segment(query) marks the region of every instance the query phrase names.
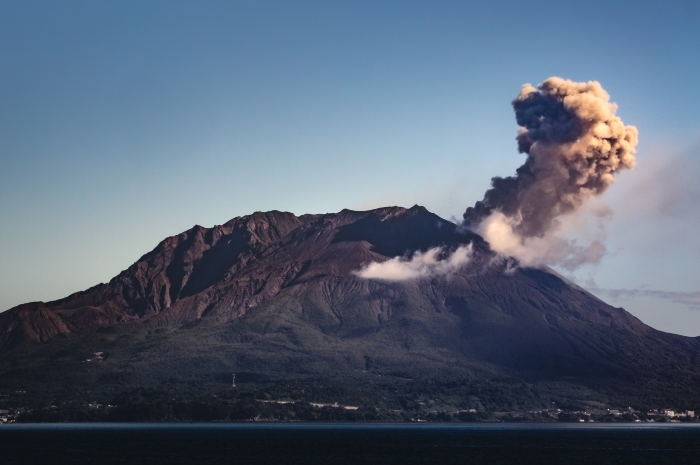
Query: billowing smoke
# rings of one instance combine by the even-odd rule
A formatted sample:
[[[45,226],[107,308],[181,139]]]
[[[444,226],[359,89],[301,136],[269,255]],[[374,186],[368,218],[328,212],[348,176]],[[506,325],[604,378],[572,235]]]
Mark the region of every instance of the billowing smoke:
[[[585,245],[568,238],[567,228],[581,231],[581,211],[585,212],[599,224],[607,214],[603,209],[583,209],[584,205],[604,192],[614,182],[617,171],[634,168],[638,133],[635,127],[625,125],[615,114],[617,107],[597,81],[579,83],[552,76],[536,87],[526,83],[513,103],[519,129],[517,139],[519,152],[527,154],[526,162],[517,169],[515,176],[492,179],[492,188],[485,193],[485,198],[466,210],[462,226],[478,233],[487,240],[494,251],[517,260],[522,266],[558,265],[570,271],[585,264],[598,262],[607,251],[600,239],[584,241]],[[450,255],[438,247],[410,258],[396,257],[381,263],[371,263],[355,273],[362,278],[399,281],[453,273],[468,264],[471,258],[471,246],[460,248]]]
[[[404,281],[441,275],[451,275],[469,263],[472,253],[472,245],[458,247],[453,253],[448,253],[440,247],[433,248],[423,253],[417,251],[410,259],[402,257],[395,257],[386,261],[370,263],[354,274],[362,278],[389,281]]]
[[[492,188],[486,192],[484,198],[464,212],[464,226],[481,234],[495,251],[519,259],[523,265],[556,264],[572,269],[581,264],[597,261],[606,252],[600,241],[584,248],[561,237],[562,219],[578,211],[586,201],[602,194],[615,180],[614,176],[619,170],[634,168],[638,133],[635,127],[625,125],[615,114],[617,106],[609,101],[610,97],[597,81],[579,83],[552,76],[536,88],[529,84],[524,85],[518,97],[512,102],[520,129],[517,138],[519,151],[528,155],[525,163],[517,169],[515,176],[492,179]]]
[[[543,236],[523,237],[517,233],[515,229],[519,224],[515,219],[507,217],[499,211],[495,211],[481,222],[475,230],[488,241],[492,249],[505,256],[517,258],[520,265],[524,266],[557,265],[571,272],[584,264],[598,263],[607,251],[604,245],[600,240],[594,240],[585,246],[581,245],[575,240],[565,239],[564,228],[560,225],[547,232]]]

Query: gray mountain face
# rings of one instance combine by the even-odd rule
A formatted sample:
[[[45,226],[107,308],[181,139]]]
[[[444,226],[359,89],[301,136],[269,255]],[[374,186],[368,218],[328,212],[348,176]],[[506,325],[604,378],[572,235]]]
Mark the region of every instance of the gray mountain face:
[[[472,380],[501,378],[537,386],[544,382],[550,391],[562,382],[576,399],[644,399],[661,402],[674,396],[690,406],[700,398],[693,388],[700,379],[698,364],[700,345],[696,339],[663,333],[647,326],[621,308],[612,307],[546,269],[516,268],[495,256],[479,235],[458,232],[456,226],[418,206],[408,209],[393,207],[363,212],[344,210],[335,214],[297,216],[282,212],[255,213],[209,229],[197,226],[163,242],[109,282],[53,302],[23,304],[0,314],[0,389],[43,383],[49,378],[60,386],[76,383],[114,391],[121,386],[150,385],[206,379],[212,383],[227,383],[231,372],[244,373],[240,379],[340,379],[369,386],[368,375],[386,389],[409,380],[440,379],[463,386]],[[440,246],[447,252],[471,243],[472,262],[455,273],[395,282],[359,278],[356,273],[364,265]],[[84,362],[94,353],[100,353],[99,364]]]

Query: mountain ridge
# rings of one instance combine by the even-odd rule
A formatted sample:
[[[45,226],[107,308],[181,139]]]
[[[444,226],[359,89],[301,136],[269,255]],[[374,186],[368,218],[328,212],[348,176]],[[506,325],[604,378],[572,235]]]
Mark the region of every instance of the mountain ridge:
[[[301,226],[309,226],[320,221],[330,221],[335,227],[365,216],[369,213],[345,209],[336,214],[306,214],[298,217],[292,213],[276,211],[258,212],[234,218],[223,224],[208,228],[197,225],[181,233],[164,239],[153,249],[142,256],[133,264],[106,283],[100,283],[90,288],[53,301],[22,304],[3,312],[6,319],[9,312],[22,310],[22,316],[33,306],[49,315],[49,319],[57,323],[54,330],[27,331],[25,337],[30,341],[43,342],[56,335],[91,326],[102,326],[153,317],[180,300],[196,295],[244,267],[273,244]],[[416,205],[410,209],[399,207],[388,207],[372,210],[382,221],[401,213],[419,212],[432,215],[424,208]],[[0,347],[12,339],[17,339],[16,334],[10,335],[0,324]],[[299,240],[304,228],[288,240]],[[368,260],[382,259],[382,256],[368,255]],[[435,216],[436,221],[447,222]]]

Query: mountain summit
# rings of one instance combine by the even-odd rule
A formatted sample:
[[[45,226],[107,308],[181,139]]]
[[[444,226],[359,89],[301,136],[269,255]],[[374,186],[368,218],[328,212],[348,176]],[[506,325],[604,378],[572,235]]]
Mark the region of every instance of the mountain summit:
[[[136,386],[200,389],[230,384],[231,373],[239,373],[239,383],[271,383],[308,396],[308,385],[342,386],[335,396],[358,404],[379,392],[388,409],[397,391],[416,398],[429,384],[445,404],[474,403],[494,409],[557,401],[649,405],[672,401],[687,409],[700,404],[693,386],[700,380],[698,340],[664,333],[647,326],[624,310],[612,307],[548,269],[515,268],[496,256],[478,234],[459,232],[457,226],[418,206],[297,216],[284,212],[257,212],[209,229],[199,226],[166,239],[111,281],[56,301],[27,303],[0,314],[0,390],[32,388],[54,398],[77,383],[105,396]],[[440,247],[448,252],[470,244],[472,262],[453,273],[430,275],[402,281],[366,279],[357,275],[363,266]]]
[[[344,210],[336,214],[296,216],[285,211],[257,212],[209,229],[199,226],[167,239],[109,282],[50,303],[39,302],[21,305],[0,315],[0,347],[25,341],[44,342],[58,335],[64,335],[81,330],[138,321],[162,325],[177,325],[204,318],[213,318],[220,323],[230,321],[249,313],[253,308],[271,300],[297,296],[309,286],[346,279],[354,287],[361,281],[351,274],[365,263],[435,246],[471,241],[479,237],[456,234],[454,225],[418,206],[409,209],[393,207],[364,212]],[[368,288],[373,284],[363,281],[362,286]]]

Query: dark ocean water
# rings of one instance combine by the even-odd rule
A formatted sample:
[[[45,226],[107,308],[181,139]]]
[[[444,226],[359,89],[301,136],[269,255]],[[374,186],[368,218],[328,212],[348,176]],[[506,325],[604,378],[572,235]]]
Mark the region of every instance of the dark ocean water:
[[[516,464],[700,464],[700,425],[679,424],[416,424],[80,424],[0,425],[0,464],[171,464]]]

